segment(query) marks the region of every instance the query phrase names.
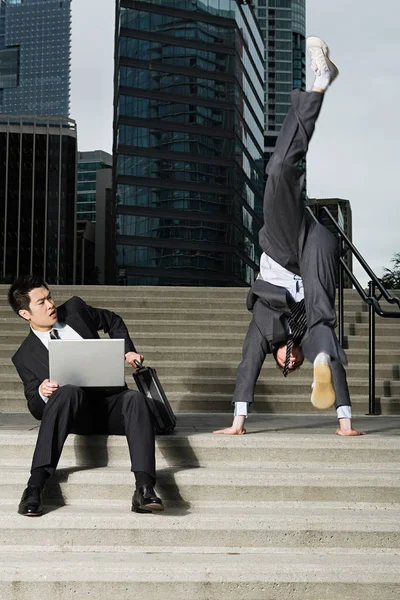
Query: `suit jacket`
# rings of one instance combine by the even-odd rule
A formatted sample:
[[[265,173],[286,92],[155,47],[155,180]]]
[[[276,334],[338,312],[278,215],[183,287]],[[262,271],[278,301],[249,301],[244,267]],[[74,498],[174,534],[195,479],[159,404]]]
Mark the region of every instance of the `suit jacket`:
[[[285,342],[288,337],[287,321],[286,317],[290,315],[288,303],[288,291],[283,287],[274,285],[261,279],[257,279],[253,284],[249,291],[247,298],[247,308],[253,313],[253,317],[258,328],[271,346]]]
[[[286,317],[290,315],[290,311],[288,303],[289,293],[285,288],[271,284],[258,278],[254,283],[249,291],[247,298],[247,308],[253,312],[253,318],[258,328],[268,342],[270,352],[274,351],[274,347],[286,342],[288,338],[288,327]],[[323,323],[317,323],[313,328],[308,328],[301,342],[303,354],[312,363],[321,347],[333,359],[339,360],[343,365],[347,365],[347,357],[337,338],[332,327]]]
[[[63,304],[57,309],[58,321],[70,325],[83,339],[94,339],[99,338],[98,330],[102,330],[112,338],[123,338],[125,342],[125,352],[136,351],[127,329],[121,317],[109,310],[95,308],[88,305],[80,298],[75,296]],[[24,391],[29,410],[36,419],[41,420],[45,406],[45,404],[38,391],[40,384],[49,377],[49,358],[48,351],[42,342],[31,330],[29,334],[12,358],[14,364],[24,384]]]

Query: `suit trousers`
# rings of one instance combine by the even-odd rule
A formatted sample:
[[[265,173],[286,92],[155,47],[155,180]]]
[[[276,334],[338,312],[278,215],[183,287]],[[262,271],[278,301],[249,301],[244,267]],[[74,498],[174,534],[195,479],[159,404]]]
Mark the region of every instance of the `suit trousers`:
[[[32,469],[44,466],[51,476],[54,473],[60,458],[64,443],[69,433],[86,434],[99,434],[126,435],[131,461],[131,470],[135,472],[140,471],[146,472],[155,478],[155,445],[154,432],[150,414],[145,397],[137,391],[126,389],[119,390],[115,393],[99,390],[82,388],[71,385],[64,385],[53,393],[46,404],[40,426],[32,463]]]
[[[323,101],[323,94],[316,92],[305,92],[296,89],[292,93],[292,103],[277,140],[275,151],[267,167],[268,178],[264,196],[264,225],[260,232],[260,245],[265,252],[280,264],[303,278],[308,331],[302,340],[302,349],[306,358],[312,362],[321,350],[343,364],[347,363],[346,356],[335,335],[336,315],[334,305],[335,299],[339,251],[336,237],[327,229],[316,221],[307,213],[302,195],[302,174],[298,167],[300,161],[305,159],[308,148]]]

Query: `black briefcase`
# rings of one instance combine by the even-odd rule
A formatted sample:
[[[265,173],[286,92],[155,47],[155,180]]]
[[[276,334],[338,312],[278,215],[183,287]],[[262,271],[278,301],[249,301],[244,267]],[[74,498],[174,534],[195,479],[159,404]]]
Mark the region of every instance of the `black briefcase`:
[[[147,403],[153,418],[154,427],[156,434],[164,434],[171,433],[175,427],[176,423],[176,418],[174,414],[167,398],[159,380],[155,369],[147,366],[145,367],[136,360],[137,370],[133,372],[133,377],[139,391],[146,397]]]

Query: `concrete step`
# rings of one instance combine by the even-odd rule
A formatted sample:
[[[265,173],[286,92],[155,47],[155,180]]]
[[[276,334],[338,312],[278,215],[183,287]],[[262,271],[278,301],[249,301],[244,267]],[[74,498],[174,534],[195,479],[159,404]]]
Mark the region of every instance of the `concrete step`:
[[[117,303],[105,303],[98,308],[106,308],[115,312],[127,321],[131,320],[140,322],[147,321],[159,323],[163,321],[190,321],[215,322],[215,320],[241,324],[250,322],[252,313],[246,309],[245,303],[239,303],[231,304],[221,307],[222,302],[211,306],[200,302],[195,305],[184,300],[180,306],[175,300],[171,300],[169,304],[163,302],[155,306],[140,306]],[[346,326],[353,323],[368,324],[368,313],[361,311],[359,304],[346,307],[344,322]],[[27,326],[23,319],[14,314],[9,307],[0,305],[0,318],[2,323],[12,322],[19,323],[21,327]],[[399,323],[399,319],[388,319],[376,317],[376,327],[389,324],[395,326]]]
[[[398,336],[390,337],[382,335],[376,335],[376,351],[377,355],[383,350],[391,350],[397,354],[399,346],[399,341]],[[369,345],[369,338],[366,334],[365,336],[358,335],[356,336],[346,336],[346,341],[344,346],[346,350],[351,349],[363,350],[368,349]]]
[[[93,305],[99,308],[107,308],[116,312],[121,309],[130,310],[131,314],[137,309],[157,310],[161,308],[163,310],[180,308],[181,310],[192,309],[201,309],[205,310],[214,309],[221,309],[221,308],[241,310],[246,313],[245,298],[223,297],[204,297],[199,296],[191,298],[169,298],[153,294],[146,297],[131,298],[123,300],[118,297],[114,301],[108,300],[102,302],[90,300],[85,297],[87,304]],[[4,301],[0,306],[6,308],[7,304]],[[58,305],[64,303],[56,301]],[[350,306],[357,306],[355,303]],[[10,311],[10,315],[14,314]]]
[[[248,600],[292,598],[290,600],[319,600],[323,597],[333,600],[348,600],[358,598],[368,600],[386,600],[395,598],[400,580],[400,558],[396,549],[323,549],[308,550],[292,548],[248,548],[218,549],[211,547],[206,551],[197,551],[192,548],[182,548],[172,554],[169,548],[155,552],[149,545],[146,554],[140,549],[130,552],[119,551],[67,552],[54,552],[40,548],[36,552],[27,553],[11,551],[7,548],[0,551],[0,591],[4,600],[10,600],[17,597],[32,598],[32,589],[38,598],[64,600],[92,595],[100,600],[108,600],[112,597],[128,600],[135,596],[151,598],[172,598],[182,600],[190,598]]]
[[[151,296],[157,294],[167,297],[216,296],[223,296],[246,297],[249,287],[204,287],[182,286],[92,286],[88,285],[82,286],[59,286],[51,285],[51,291],[54,298],[62,298],[67,299],[75,295],[85,298],[99,297],[110,298],[123,298]],[[344,289],[344,295],[345,299],[356,298],[360,300],[360,296],[356,290],[348,289]],[[0,298],[6,301],[9,286],[5,284],[0,284]]]
[[[191,298],[176,298],[172,297],[165,301],[168,305],[163,306],[159,297],[156,306],[152,308],[147,302],[158,298],[153,295],[141,299],[146,302],[146,306],[139,306],[134,298],[126,300],[120,297],[99,299],[83,297],[87,304],[101,308],[112,310],[118,309],[118,313],[132,319],[136,314],[143,318],[148,314],[155,318],[160,313],[168,319],[168,315],[173,315],[169,318],[181,318],[183,311],[179,306],[172,305],[176,301],[185,302],[185,310],[195,317],[195,311],[200,309],[200,313],[210,315],[225,314],[229,316],[234,314],[239,315],[250,314],[246,306],[246,297],[229,297],[230,303],[226,304],[224,296],[208,299],[216,305],[212,309],[206,305],[198,307],[199,303],[203,301],[201,296]],[[353,298],[347,301],[344,307],[344,317],[356,318],[363,322],[368,319],[368,306],[363,304],[361,300]],[[7,301],[0,298],[0,316],[4,318],[17,316],[12,310]],[[68,298],[60,299],[55,298],[56,305],[59,306],[69,299]],[[388,319],[377,316],[377,321],[398,321],[393,318]],[[337,301],[334,307],[338,310]]]
[[[357,427],[367,430],[369,435],[350,442],[332,434],[335,428],[335,418],[329,419],[319,416],[296,417],[271,415],[267,417],[260,415],[253,415],[247,420],[246,428],[256,434],[243,437],[213,435],[212,430],[226,425],[227,415],[213,415],[212,421],[208,416],[184,414],[178,417],[177,429],[172,436],[156,436],[156,455],[158,468],[174,467],[187,468],[191,467],[228,466],[234,464],[244,467],[256,468],[279,463],[301,466],[305,463],[326,463],[328,469],[337,464],[366,463],[374,470],[382,465],[396,469],[400,469],[400,438],[390,433],[395,425],[392,419],[381,417],[365,417],[357,420]],[[84,435],[71,435],[67,438],[59,467],[119,466],[129,468],[128,444],[123,436]],[[0,428],[0,465],[7,467],[28,465],[35,446],[39,423],[29,416],[10,415],[7,419],[3,418],[5,429]],[[378,431],[388,431],[387,437],[377,436]],[[312,428],[312,433],[306,433]]]
[[[400,472],[397,464],[380,465],[376,470],[364,463],[354,464],[348,469],[340,464],[328,469],[326,463],[308,463],[303,469],[281,462],[271,466],[252,468],[235,465],[209,468],[178,468],[172,467],[159,470],[157,477],[157,490],[167,505],[182,506],[193,501],[214,501],[218,498],[218,503],[230,502],[234,496],[236,502],[245,502],[250,499],[264,502],[271,501],[283,501],[377,502],[400,503]],[[99,503],[109,502],[128,506],[133,492],[133,478],[126,469],[118,467],[111,469],[100,467],[93,469],[59,469],[46,486],[45,499],[48,504],[78,504],[82,502],[93,503],[93,498]],[[0,471],[0,500],[18,501],[29,474],[29,469],[16,466],[10,468],[1,466]]]
[[[164,376],[161,381],[167,397],[171,397],[176,393],[206,394],[212,397],[219,394],[226,394],[232,397],[235,385],[234,377],[206,377],[188,376],[184,378],[173,376]],[[284,388],[282,389],[283,382],[281,373],[277,370],[269,377],[258,381],[256,387],[256,394],[266,397],[280,395],[284,396],[288,395],[309,396],[311,383],[310,377],[298,377],[294,374],[284,382]],[[376,396],[383,396],[396,397],[400,395],[400,381],[393,381],[376,379]],[[24,392],[18,375],[12,374],[0,375],[1,392],[5,395],[11,392]],[[350,393],[368,396],[369,385],[367,378],[351,378],[349,382]],[[135,383],[127,378],[129,388],[136,389]]]
[[[162,515],[148,518],[130,512],[129,507],[100,505],[86,506],[49,506],[44,519],[21,519],[12,505],[3,505],[0,517],[0,545],[12,551],[20,551],[31,546],[42,551],[73,552],[78,548],[85,551],[114,552],[122,549],[126,552],[147,551],[150,542],[153,547],[176,552],[177,546],[195,548],[197,552],[206,551],[211,546],[218,551],[225,548],[336,548],[400,548],[400,505],[374,504],[365,506],[359,503],[348,505],[330,502],[310,503],[272,502],[250,507],[247,503],[237,503],[222,507],[205,503],[188,508],[184,513],[178,508],[171,508]]]
[[[196,374],[183,377],[173,375],[163,376],[162,384],[166,394],[181,393],[187,392],[213,395],[218,394],[233,394],[235,383],[234,377],[218,376],[200,376]],[[290,377],[284,380],[280,371],[276,367],[268,377],[263,378],[258,381],[256,387],[256,394],[267,396],[281,393],[285,395],[289,394],[310,395],[311,373],[309,377],[293,373]],[[395,396],[400,395],[400,381],[391,381],[376,378],[376,395]],[[9,374],[0,374],[0,381],[1,389],[4,393],[23,390],[19,374],[11,373]],[[350,392],[356,394],[368,394],[368,380],[364,378],[358,378],[352,377],[349,381]],[[137,389],[133,381],[128,376],[126,384],[133,389]]]
[[[241,358],[242,345],[233,347],[229,346],[217,348],[209,347],[205,353],[201,348],[186,348],[183,350],[175,345],[173,339],[170,346],[146,346],[146,363],[152,364],[156,367],[165,360],[173,361],[175,364],[190,361],[201,362],[205,360],[220,361],[234,361],[237,365]],[[376,356],[376,365],[397,364],[400,362],[400,344],[398,348],[390,349],[380,349]],[[360,348],[351,348],[346,349],[346,354],[350,365],[357,363],[368,364],[368,346],[364,345]],[[271,364],[275,366],[274,360],[270,358],[265,364]],[[10,356],[19,346],[12,347],[12,351],[8,350]],[[7,348],[4,344],[0,346],[0,353],[5,352],[2,347]],[[303,368],[308,364],[304,363]]]
[[[197,320],[173,320],[149,319],[147,315],[145,320],[136,320],[128,318],[124,318],[125,323],[131,333],[132,338],[136,339],[138,335],[156,334],[160,333],[174,335],[178,335],[183,332],[186,334],[193,333],[197,335],[202,333],[207,334],[217,333],[220,334],[241,334],[243,339],[247,331],[250,319],[249,313],[238,319],[234,317],[230,320],[227,320],[227,314],[222,315],[224,320],[219,320],[216,325],[215,318],[208,320],[199,319]],[[7,331],[22,335],[28,333],[26,323],[20,319],[11,317],[12,318],[0,318],[0,327],[4,327]],[[385,321],[377,323],[376,330],[376,336],[400,337],[400,319],[396,326]],[[368,323],[352,323],[345,325],[345,335],[350,336],[367,336],[369,331],[369,327]]]
[[[376,324],[376,335],[379,336],[385,335],[390,337],[394,336],[398,339],[400,336],[400,319],[395,320],[391,319],[389,323],[386,319],[380,319]],[[348,324],[345,325],[345,331],[346,335],[351,336],[360,336],[367,337],[369,332],[369,325],[367,321],[362,323],[357,322]]]
[[[140,297],[151,297],[155,295],[166,297],[188,298],[201,296],[204,297],[210,296],[211,297],[226,296],[235,298],[246,297],[249,287],[209,287],[177,286],[79,286],[59,286],[51,285],[51,291],[52,295],[55,299],[64,301],[73,296],[79,296],[85,298],[126,299]],[[8,288],[7,286],[0,286],[0,299],[6,301]],[[346,290],[346,297],[354,297],[354,290]]]
[[[186,413],[232,413],[232,393],[205,393],[177,392],[168,394],[168,399],[175,414]],[[266,413],[270,414],[279,413],[304,415],[309,414],[317,415],[322,413],[310,404],[310,392],[301,395],[297,393],[283,395],[281,391],[267,396],[256,394],[254,403],[251,408],[250,412],[256,414]],[[14,392],[7,392],[0,390],[0,413],[27,413],[27,404],[22,390]],[[377,397],[377,413],[384,415],[400,415],[400,395],[388,397],[383,396]],[[351,394],[353,415],[361,416],[368,413],[368,394]],[[333,408],[323,413],[330,416],[336,414]]]
[[[173,377],[180,379],[188,377],[235,378],[238,364],[237,360],[232,359],[224,361],[212,360],[190,360],[191,356],[186,360],[178,363],[172,360],[160,360],[155,363],[149,361],[146,354],[145,364],[149,363],[155,368],[160,377]],[[388,361],[376,363],[376,376],[378,380],[388,378],[395,380],[400,380],[400,367],[398,363],[392,364]],[[360,362],[352,362],[353,357],[351,356],[346,370],[348,378],[363,378],[368,375],[369,366],[366,361]],[[259,380],[268,377],[268,379],[275,378],[280,374],[274,360],[266,360],[261,370]],[[11,358],[0,358],[0,377],[9,376],[18,377],[17,372]],[[298,371],[290,377],[293,379],[310,379],[313,375],[313,365],[306,361]],[[125,364],[125,375],[127,379],[132,378],[132,366]]]
[[[170,345],[145,345],[145,355],[146,363],[157,368],[164,360],[174,362],[177,367],[182,362],[190,361],[199,362],[206,360],[230,362],[232,361],[238,364],[241,359],[242,348],[242,344],[215,348],[209,347],[205,349],[201,347],[182,347],[175,344],[173,338]],[[387,364],[396,365],[400,363],[400,344],[398,348],[388,349],[380,349],[376,356],[377,364]],[[360,348],[355,348],[351,347],[345,350],[350,364],[359,363],[364,364],[368,364],[368,344],[362,344]],[[17,351],[22,340],[16,342],[2,343],[0,337],[0,358],[11,360],[11,356]],[[270,358],[265,364],[274,364],[273,359]],[[142,352],[143,346],[140,349]]]
[[[98,299],[89,299],[85,296],[85,301],[89,304],[102,308],[107,308],[112,311],[118,306],[118,313],[127,318],[132,318],[136,315],[142,318],[148,315],[155,319],[161,314],[163,318],[185,318],[182,309],[172,306],[167,309],[161,306],[153,309],[144,307],[135,306],[134,310],[120,298],[109,299],[105,298],[100,307]],[[185,311],[191,316],[195,318],[197,310],[202,314],[212,316],[226,314],[228,318],[232,315],[246,315],[251,316],[246,307],[246,298],[243,298],[239,303],[237,299],[232,298],[236,303],[231,306],[226,306],[222,297],[220,305],[211,309],[204,307],[196,310],[191,304],[191,300],[187,298]],[[352,299],[344,307],[344,313],[345,317],[354,318],[360,322],[364,322],[368,320],[368,307],[357,300]],[[16,318],[17,316],[12,310],[7,301],[0,300],[0,316],[3,318]],[[386,319],[377,316],[377,321],[397,322],[397,319],[391,318]],[[66,298],[61,301],[56,298],[56,305],[59,306],[69,298]],[[337,311],[338,306],[336,302],[335,306]],[[149,296],[149,299],[154,298],[154,296]],[[171,298],[170,303],[175,299]],[[197,303],[198,298],[194,299]]]
[[[191,333],[184,333],[178,331],[173,334],[163,332],[157,333],[153,332],[132,334],[136,346],[143,354],[148,347],[169,348],[172,346],[188,349],[201,348],[205,350],[211,348],[225,348],[228,346],[234,346],[240,349],[243,345],[244,337],[242,333],[199,333],[195,335]],[[14,331],[3,328],[0,332],[0,344],[2,345],[10,341],[14,344],[21,344],[26,337],[26,330]],[[376,346],[377,350],[398,350],[399,345],[397,336],[389,337],[385,335],[376,335]],[[348,338],[349,344],[351,348],[357,348],[368,349],[368,336],[357,335]]]
[[[123,297],[119,296],[109,297],[92,297],[86,294],[81,296],[87,304],[101,308],[108,308],[111,310],[124,309],[136,309],[177,308],[181,307],[188,308],[197,308],[206,309],[210,308],[219,309],[233,309],[246,311],[246,299],[247,293],[243,295],[208,294],[204,295],[200,294],[189,296],[166,296],[155,292],[151,292],[146,295],[142,295]],[[361,299],[356,297],[350,297],[346,302],[346,310],[353,310],[366,311]],[[57,297],[52,294],[58,306],[69,299],[72,296]],[[0,307],[11,310],[7,301],[0,298]],[[389,308],[393,311],[393,306]]]
[[[238,364],[238,360],[232,360],[223,362],[202,360],[187,360],[177,363],[170,360],[165,360],[157,362],[156,369],[159,376],[161,378],[173,375],[179,378],[191,376],[214,377],[218,377],[222,376],[226,377],[235,378]],[[376,377],[379,379],[400,379],[400,365],[387,362],[383,362],[376,365]],[[365,362],[355,363],[350,362],[346,370],[348,379],[354,378],[368,377],[369,365]],[[10,358],[0,358],[0,373],[3,375],[16,375],[16,370]],[[274,360],[267,360],[264,364],[260,376],[260,380],[266,377],[276,376],[277,370]],[[300,368],[294,377],[308,380],[312,378],[313,368],[310,363],[304,363],[301,369]],[[125,375],[128,380],[132,374],[132,369],[129,365],[125,365]],[[153,364],[147,360],[147,354],[145,363]]]

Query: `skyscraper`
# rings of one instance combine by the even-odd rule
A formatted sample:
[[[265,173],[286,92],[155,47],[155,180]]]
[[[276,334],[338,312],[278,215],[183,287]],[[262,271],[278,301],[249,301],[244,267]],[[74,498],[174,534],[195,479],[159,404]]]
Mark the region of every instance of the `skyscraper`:
[[[290,92],[296,88],[304,89],[306,82],[305,59],[305,38],[306,0],[253,0],[259,25],[263,33],[266,45],[265,66],[265,104],[266,108],[265,119],[265,159],[268,160],[273,152],[277,136],[290,106]]]
[[[78,152],[78,171],[77,194],[77,220],[87,220],[93,223],[96,223],[96,177],[97,171],[106,168],[111,168],[112,164],[112,157],[109,153],[99,150],[96,151]]]
[[[264,45],[251,4],[237,0],[195,0],[138,2],[131,0],[119,0],[117,4],[115,86],[113,192],[116,209],[116,268],[126,274],[127,284],[203,285],[226,286],[251,284],[258,267],[258,234],[261,224],[263,182],[264,74]]]
[[[30,117],[26,123],[19,116],[0,120],[0,276],[9,280],[22,273],[34,273],[42,276],[51,284],[70,284],[74,282],[74,263],[76,188],[76,123],[68,119],[60,120],[56,126],[43,117]]]
[[[70,83],[70,56],[71,0],[1,0],[0,11],[0,113],[10,115],[24,115],[69,117]]]

